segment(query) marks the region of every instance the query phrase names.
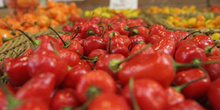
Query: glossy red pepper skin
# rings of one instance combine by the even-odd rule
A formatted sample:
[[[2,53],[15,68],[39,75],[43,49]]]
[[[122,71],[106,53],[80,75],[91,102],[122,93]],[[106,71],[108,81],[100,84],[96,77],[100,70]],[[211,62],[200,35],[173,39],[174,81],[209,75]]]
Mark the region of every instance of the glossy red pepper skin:
[[[158,30],[165,30],[164,26],[163,26],[159,24],[153,24],[149,29],[149,33],[150,35],[153,31]]]
[[[146,42],[145,41],[145,37],[144,37],[140,35],[136,35],[129,37],[129,38],[131,42],[132,43]],[[129,50],[131,50],[136,44],[130,44]]]
[[[23,103],[17,107],[12,110],[32,110],[36,109],[43,110],[50,110],[48,105],[47,105],[43,102],[41,100],[29,99],[27,100]]]
[[[145,36],[143,37],[148,36],[149,30],[148,28],[141,26],[140,27],[136,27],[131,29],[131,31],[130,31],[128,36],[139,35],[143,36]]]
[[[31,56],[34,52],[33,48],[30,48],[26,50],[22,55],[23,56]]]
[[[110,27],[110,31],[113,30],[117,30],[121,35],[125,35],[128,36],[128,31],[124,30],[126,27],[126,23],[122,21],[118,21],[120,22],[113,23]]]
[[[149,78],[155,80],[165,87],[168,87],[171,83],[175,75],[175,71],[173,62],[173,58],[169,54],[161,53],[153,53],[155,54],[151,54],[141,57],[137,58],[136,60],[132,60],[124,64],[122,68],[119,72],[118,75],[119,75],[119,79],[121,80],[123,84],[126,84],[132,76],[134,79],[138,79]]]
[[[63,31],[68,32],[73,32],[73,29],[70,25],[66,24],[68,25],[64,25],[62,28]]]
[[[84,40],[82,38],[78,37],[77,37],[72,40],[75,40],[79,42],[82,47],[84,43]],[[79,32],[78,35],[80,34]]]
[[[41,74],[31,79],[20,88],[15,95],[16,98],[19,99],[23,99],[27,100],[32,99],[36,99],[40,100],[48,105],[49,105],[50,101],[50,96],[55,86],[55,78],[54,74],[47,72],[49,73]]]
[[[76,63],[77,65],[80,59],[79,55],[76,53],[69,50],[65,48],[64,48],[60,50],[59,51],[59,52],[61,59],[65,61],[66,63],[67,61],[68,66],[72,67],[76,65]]]
[[[89,53],[88,58],[95,59],[97,60],[93,62],[88,61],[88,62],[92,68],[93,67],[94,67],[99,57],[103,55],[107,54],[107,51],[103,49],[95,49],[93,50]]]
[[[60,45],[64,45],[62,41],[63,39],[63,41],[67,41],[69,39],[70,41],[71,37],[70,35],[63,35],[59,37],[63,38],[62,39],[62,40],[59,38],[57,39]]]
[[[91,51],[95,49],[106,49],[106,43],[101,37],[94,35],[96,36],[91,36],[87,37],[84,41],[83,50],[84,48],[84,55],[88,56]]]
[[[0,88],[0,110],[6,110],[7,106],[7,99],[5,94],[3,90]]]
[[[45,51],[43,50],[36,53],[30,57],[28,62],[28,66],[27,68],[29,73],[31,77],[33,77],[40,74],[48,72],[50,72],[54,74],[56,78],[56,86],[60,85],[62,81],[63,81],[66,76],[68,72],[68,67],[67,63],[58,56],[55,52],[51,51]]]
[[[148,55],[148,54],[152,54],[155,53],[154,49],[151,47],[150,47],[146,49],[142,52],[136,55],[132,58],[129,60],[133,60],[131,59],[136,60],[136,58]],[[147,44],[136,44],[132,49],[130,53],[129,52],[129,56],[139,51],[145,47],[149,45]]]
[[[77,97],[76,92],[74,89],[69,88],[65,88],[65,89],[58,90],[51,99],[51,101],[50,106],[52,110],[61,110],[66,107],[70,107],[75,108],[79,106],[80,104],[80,103]]]
[[[97,61],[95,66],[94,69],[106,71],[106,72],[116,79],[118,78],[118,74],[113,72],[109,67],[111,60],[115,59],[121,61],[126,58],[121,54],[116,53],[114,54],[106,54],[100,57],[99,58]]]
[[[101,94],[95,98],[93,100],[88,107],[88,110],[131,110],[130,106],[129,106],[124,97],[121,96],[116,94],[106,93],[102,93],[104,94]],[[105,104],[108,103],[108,105]]]
[[[129,46],[131,42],[129,38],[127,36],[123,35],[116,35],[118,36],[113,36],[111,39],[111,44],[117,43],[121,43],[124,44],[128,49],[128,45]],[[108,40],[107,45],[108,47],[109,42]]]
[[[141,110],[164,110],[167,105],[166,99],[166,95],[164,90],[162,86],[157,82],[153,80],[149,79],[136,79],[138,80],[134,80],[133,86],[133,90],[134,96],[138,105],[140,109]],[[130,105],[132,106],[131,95],[129,90],[129,86],[127,83],[124,88],[122,92],[122,95],[125,97],[129,104]]]
[[[9,81],[12,86],[17,86],[17,87],[21,86],[32,77],[30,76],[27,67],[28,69],[28,61],[29,57],[23,56],[19,57],[17,57],[9,61],[6,61],[6,63],[4,63],[4,68],[7,73],[8,77],[9,77]]]
[[[210,77],[212,81],[213,81],[219,78],[220,76],[220,63],[214,63],[212,64],[208,64],[203,66],[205,70],[206,70]],[[218,56],[210,56],[208,57],[207,57],[205,61],[211,61],[220,60],[220,57]]]
[[[50,41],[53,43],[54,47],[58,50],[62,49],[62,44],[61,46],[57,39],[54,38],[48,35],[42,35],[40,36],[36,39],[40,39],[40,43],[38,47],[34,50],[34,53],[38,51],[44,50],[48,50],[53,51],[54,50],[50,43]]]
[[[179,62],[180,63],[189,63],[196,58],[201,59],[203,62],[206,58],[206,55],[203,49],[200,48],[196,46],[190,45],[184,45],[186,46],[182,46],[177,49],[175,53],[175,61]]]
[[[92,68],[87,61],[88,60],[85,60],[81,59],[78,64],[83,66],[87,69],[90,70],[92,70]]]
[[[176,104],[179,103],[183,102],[185,99],[184,95],[179,92],[172,87],[170,86],[166,88],[165,89],[165,94],[166,92],[168,106],[171,106]]]
[[[74,21],[74,24],[72,28],[75,33],[77,31],[77,27],[79,27],[78,32],[81,33],[81,29],[84,23],[85,22],[80,21],[76,21],[75,23]]]
[[[206,109],[202,107],[199,103],[194,100],[190,99],[188,99],[184,100],[184,101],[171,106],[166,109],[170,110],[206,110]]]
[[[150,35],[149,33],[149,36],[147,36],[146,41],[148,43],[154,44],[156,41],[162,38],[167,37],[172,38],[175,42],[176,44],[177,40],[176,35],[175,36],[174,32],[166,30],[157,30],[153,31]]]
[[[181,93],[187,98],[196,99],[198,100],[203,98],[207,96],[206,95],[208,91],[208,89],[211,83],[209,76],[207,74],[207,78],[205,78],[201,80],[188,85],[181,90]],[[203,77],[206,76],[204,72],[200,69],[197,68],[193,69],[182,71],[177,73],[173,81],[173,84],[179,86],[177,85],[181,85],[192,81]]]
[[[173,38],[167,37],[163,37],[165,38],[161,38],[161,39],[156,41],[153,45],[152,48],[153,48],[155,52],[161,52],[169,54],[172,56],[174,56],[174,55],[176,48],[176,44]]]
[[[78,53],[79,50],[79,53],[84,54],[83,47],[77,40],[70,40],[70,42],[71,44],[67,47],[66,48],[71,51],[77,53]]]
[[[218,78],[212,82],[209,88],[208,95],[208,99],[213,108],[213,109],[218,110],[220,109],[220,103],[219,105],[220,97],[219,91],[220,89],[220,78]]]
[[[116,30],[110,30],[112,31],[108,31],[104,33],[103,37],[102,37],[105,42],[107,43],[109,40],[109,38],[110,34],[114,32],[115,34],[115,36],[117,36],[121,34]]]
[[[188,36],[190,34],[186,31],[176,30],[178,31],[174,31],[175,36],[176,34],[177,42],[178,42],[185,38],[187,35],[188,37],[186,39],[186,40],[190,40],[190,36]]]
[[[196,44],[196,46],[197,46],[203,49],[205,49],[206,46],[212,46],[214,44],[212,38],[208,36],[204,35],[199,35],[194,37],[190,40]]]
[[[115,53],[120,54],[121,54],[126,57],[128,56],[129,52],[128,47],[127,47],[122,43],[114,43],[112,44],[111,44],[110,51],[108,46],[107,48],[107,52],[111,51],[110,52],[110,54],[117,54]]]
[[[189,40],[182,40],[178,42],[177,41],[176,48],[177,49],[182,46],[191,45],[196,46],[195,43]]]
[[[90,68],[87,68],[83,65],[79,64],[75,66],[68,72],[68,74],[64,80],[61,86],[64,88],[71,88],[75,89],[76,85],[76,84],[80,78],[83,74],[88,74],[86,73],[90,71]]]
[[[213,46],[209,46],[207,51],[206,51],[206,48],[205,51],[208,58],[208,56],[219,56],[220,55],[220,51],[219,51],[217,46],[214,46],[214,47]],[[206,47],[207,48],[207,47]],[[212,47],[213,47],[213,48]],[[211,48],[212,48],[212,49]],[[210,49],[210,50],[209,49]]]
[[[99,27],[96,23],[92,22],[86,22],[88,23],[84,23],[81,28],[82,39],[83,38],[84,39],[89,36],[97,34],[95,35],[101,35],[101,32]],[[91,33],[89,32],[92,31]]]
[[[86,74],[82,75],[78,82],[77,81],[76,90],[77,94],[80,101],[82,102],[86,102],[88,99],[87,95],[86,97],[86,92],[87,92],[89,88],[94,87],[96,87],[100,89],[101,91],[101,93],[115,93],[116,91],[116,85],[114,79],[106,72],[102,70],[93,70],[95,71],[91,71]]]

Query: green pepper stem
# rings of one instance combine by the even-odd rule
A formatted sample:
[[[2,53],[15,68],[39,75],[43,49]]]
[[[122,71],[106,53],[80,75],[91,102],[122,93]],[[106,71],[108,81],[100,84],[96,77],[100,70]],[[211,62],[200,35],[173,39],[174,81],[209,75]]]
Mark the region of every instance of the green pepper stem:
[[[209,61],[203,62],[199,59],[194,59],[193,61],[187,64],[175,62],[174,60],[174,65],[175,69],[177,69],[183,67],[198,67],[204,65],[218,63],[220,63],[220,60]]]
[[[112,59],[109,64],[109,68],[114,72],[112,73],[115,73],[121,70],[121,64],[129,60],[138,54],[142,52],[151,46],[153,45],[149,44],[147,46],[138,51],[124,59],[125,60],[120,61],[116,59]]]
[[[100,26],[104,28],[104,29],[100,37],[102,38],[104,34],[106,29],[104,25]]]
[[[7,99],[8,103],[7,109],[11,110],[16,107],[22,104],[24,102],[22,101],[17,99],[13,96],[12,96],[8,90],[5,85],[0,83],[1,87],[5,94]]]
[[[60,57],[60,54],[59,53],[53,44],[52,41],[49,41],[55,53]]]
[[[3,42],[4,43],[8,41],[18,37],[18,35],[10,38],[2,38]]]
[[[135,98],[134,92],[133,88],[134,90],[134,79],[132,76],[129,81],[129,89],[130,93],[133,106],[133,109],[136,110],[140,110],[140,109],[137,102]]]
[[[19,29],[15,29],[20,32],[28,38],[32,43],[35,49],[36,48],[37,48],[39,44],[40,40],[34,40],[26,34],[26,33]]]
[[[172,87],[179,92],[181,92],[182,89],[191,84],[201,80],[207,78],[207,75],[206,75],[202,77],[191,81],[184,84],[177,86]]]

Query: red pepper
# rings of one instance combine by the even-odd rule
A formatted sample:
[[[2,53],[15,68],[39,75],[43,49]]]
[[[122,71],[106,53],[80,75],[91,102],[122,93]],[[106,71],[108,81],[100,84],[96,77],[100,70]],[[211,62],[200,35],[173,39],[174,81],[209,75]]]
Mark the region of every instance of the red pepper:
[[[212,46],[214,44],[212,38],[208,36],[204,35],[199,35],[194,37],[190,40],[195,43],[197,47],[198,46],[200,48],[205,49],[207,45],[208,46]]]
[[[220,103],[219,105],[220,97],[219,91],[220,89],[220,78],[218,78],[212,82],[209,88],[208,93],[208,99],[214,110],[215,109],[216,110],[220,109]]]
[[[92,100],[93,101],[89,104],[88,109],[89,110],[131,110],[130,106],[129,106],[124,97],[121,96],[116,94],[106,93],[102,93],[104,94],[101,94]],[[109,105],[106,105],[107,104]]]
[[[46,72],[48,73],[41,74],[35,77],[34,77],[23,85],[18,91],[15,96],[16,96],[17,99],[23,99],[27,100],[32,99],[38,99],[45,103],[45,104],[49,105],[50,101],[50,97],[55,86],[55,77],[52,73]]]
[[[61,110],[67,107],[69,108],[72,107],[70,108],[75,108],[79,106],[80,104],[80,103],[77,97],[76,92],[74,89],[69,88],[65,88],[65,89],[58,90],[51,99],[51,101],[50,106],[52,110]]]
[[[82,39],[83,38],[85,38],[92,35],[101,35],[101,32],[99,27],[96,23],[92,22],[87,22],[86,24],[85,22],[81,28]]]
[[[195,68],[196,69],[192,69],[183,71],[177,73],[173,81],[173,84],[176,85],[180,85],[203,77],[205,76],[207,77],[198,81],[188,85],[181,90],[181,93],[187,98],[195,99],[199,100],[203,99],[206,95],[208,91],[208,89],[211,83],[209,76],[204,73],[201,69]]]
[[[100,70],[95,70],[91,71],[86,74],[82,75],[78,82],[77,81],[76,89],[78,97],[81,102],[85,102],[89,99],[95,96],[90,96],[96,94],[95,97],[96,96],[101,93],[115,93],[116,91],[116,85],[114,80],[107,72]],[[93,94],[90,93],[92,92]],[[96,93],[93,93],[94,92]]]
[[[176,49],[176,45],[174,39],[173,39],[169,37],[163,37],[165,38],[161,38],[161,39],[156,41],[153,45],[152,48],[153,48],[155,52],[162,52],[172,55],[170,56],[174,56],[174,55]]]
[[[68,66],[72,67],[76,65],[77,63],[78,65],[78,63],[80,59],[80,58],[78,54],[69,50],[65,48],[60,50],[59,51],[59,52],[61,59],[67,62]]]
[[[114,54],[106,54],[100,57],[99,58],[97,61],[95,66],[94,69],[101,70],[105,71],[116,79],[118,78],[118,74],[113,72],[109,67],[111,60],[114,59],[121,61],[126,58],[121,54],[116,53]]]
[[[42,50],[40,51],[39,51],[30,57],[28,62],[28,66],[27,68],[29,73],[31,77],[33,77],[40,74],[47,72],[50,72],[54,74],[56,78],[56,86],[60,85],[62,81],[63,81],[66,76],[68,72],[68,66],[66,62],[61,58],[53,51],[46,51]]]
[[[166,99],[166,95],[164,90],[162,86],[157,82],[153,80],[149,79],[142,78],[144,79],[140,79],[134,80],[133,87],[131,89],[127,83],[125,86],[122,92],[122,94],[126,99],[129,103],[131,106],[132,104],[132,96],[136,99],[137,105],[138,105],[140,110],[164,110],[167,105]],[[134,90],[133,91],[133,94],[131,94],[131,93],[130,89]]]
[[[12,86],[17,86],[17,87],[21,86],[32,77],[30,77],[27,67],[28,69],[28,63],[29,57],[23,56],[20,57],[17,57],[9,61],[6,61],[5,65],[4,63],[4,68],[7,73],[8,78],[9,76],[9,81]]]
[[[71,88],[75,89],[76,85],[76,84],[80,78],[83,74],[87,74],[88,71],[90,71],[90,68],[86,68],[85,66],[81,64],[78,64],[72,68],[68,73],[68,74],[64,80],[62,84],[62,87],[65,88]]]
[[[184,101],[171,106],[166,109],[170,110],[206,110],[206,109],[202,107],[199,103],[194,100],[190,99],[188,99],[184,100]]]
[[[84,42],[83,46],[84,52],[84,53],[86,56],[89,55],[90,52],[95,49],[106,49],[106,44],[102,38],[98,36],[94,35],[95,36],[90,36],[85,39]]]
[[[175,71],[174,67],[173,60],[172,56],[169,55],[164,53],[156,53],[152,54],[146,55],[145,56],[137,58],[136,60],[132,60],[124,64],[122,68],[119,72],[118,75],[119,75],[119,79],[121,80],[123,84],[126,84],[131,77],[134,77],[134,79],[138,79],[149,78],[154,80],[158,82],[165,87],[168,87],[171,83],[175,75]]]

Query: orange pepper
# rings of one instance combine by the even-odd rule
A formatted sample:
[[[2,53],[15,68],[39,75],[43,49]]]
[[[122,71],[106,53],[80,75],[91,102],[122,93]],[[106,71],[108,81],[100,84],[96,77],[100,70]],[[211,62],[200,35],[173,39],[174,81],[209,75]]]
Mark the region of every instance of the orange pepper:
[[[45,15],[42,15],[37,17],[37,21],[41,27],[45,27],[49,26],[50,22],[49,18]]]
[[[39,26],[35,26],[37,25],[30,27],[29,27],[24,30],[27,31],[31,33],[36,33],[40,32],[40,30]]]
[[[48,0],[47,5],[48,10],[50,8],[57,7],[57,2],[56,2],[53,0]]]

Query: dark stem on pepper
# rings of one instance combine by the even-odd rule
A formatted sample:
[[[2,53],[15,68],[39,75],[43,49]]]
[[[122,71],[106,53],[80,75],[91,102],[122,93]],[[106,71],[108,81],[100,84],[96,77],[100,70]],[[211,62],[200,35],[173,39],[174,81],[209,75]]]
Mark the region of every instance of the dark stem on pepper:
[[[58,36],[61,40],[63,43],[65,48],[67,45],[67,44],[61,37],[52,27],[48,26],[48,28],[52,30],[57,36],[58,34]]]
[[[34,46],[35,49],[38,45],[38,43],[39,42],[35,41],[29,37],[26,33],[19,29],[15,29],[20,32],[24,35],[31,41]]]
[[[200,29],[199,31],[195,31],[189,34],[184,38],[181,40],[185,40],[191,35],[198,32],[201,33]]]
[[[80,27],[78,25],[75,35],[72,37],[71,35],[72,38],[69,40],[73,40],[78,34],[79,29]]]

